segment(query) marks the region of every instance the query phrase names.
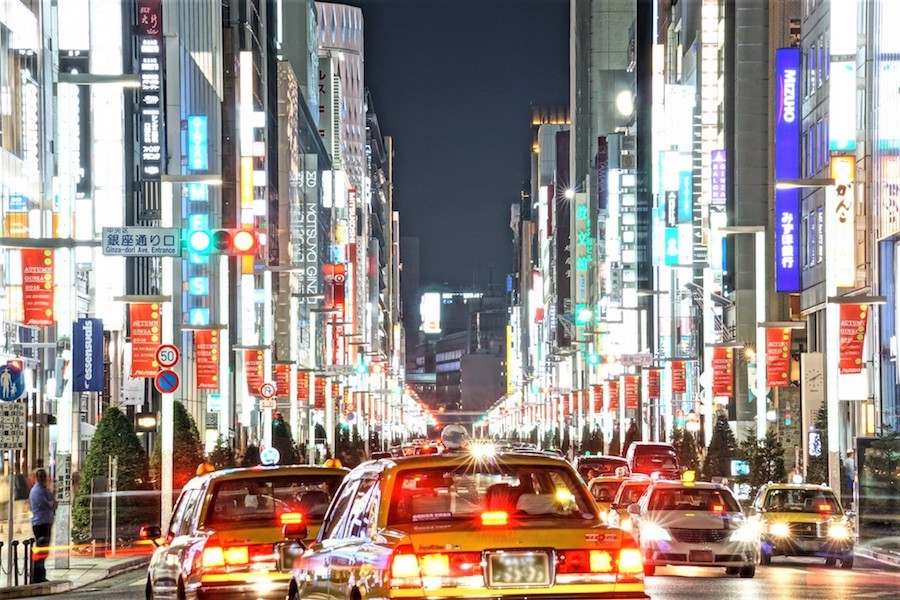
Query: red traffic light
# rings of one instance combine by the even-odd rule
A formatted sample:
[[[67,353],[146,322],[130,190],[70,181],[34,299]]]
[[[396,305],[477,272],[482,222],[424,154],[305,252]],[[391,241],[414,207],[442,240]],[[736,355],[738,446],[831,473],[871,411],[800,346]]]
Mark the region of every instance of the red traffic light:
[[[201,238],[198,234],[191,238],[192,249],[196,252],[203,254],[252,255],[256,253],[259,243],[256,231],[251,229],[214,229],[209,232],[208,245],[200,245],[194,244],[194,237]]]

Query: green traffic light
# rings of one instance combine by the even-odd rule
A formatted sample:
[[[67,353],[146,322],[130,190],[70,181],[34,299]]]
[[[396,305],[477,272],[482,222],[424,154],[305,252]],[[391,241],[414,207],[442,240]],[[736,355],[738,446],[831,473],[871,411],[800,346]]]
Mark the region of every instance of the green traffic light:
[[[596,353],[592,353],[588,355],[587,360],[588,364],[593,365],[599,365],[600,363],[600,355]]]
[[[191,252],[202,253],[209,251],[212,243],[212,240],[209,232],[204,230],[196,230],[191,232],[188,241]]]
[[[366,374],[368,371],[368,366],[364,363],[360,362],[356,367],[356,372],[359,374]]]

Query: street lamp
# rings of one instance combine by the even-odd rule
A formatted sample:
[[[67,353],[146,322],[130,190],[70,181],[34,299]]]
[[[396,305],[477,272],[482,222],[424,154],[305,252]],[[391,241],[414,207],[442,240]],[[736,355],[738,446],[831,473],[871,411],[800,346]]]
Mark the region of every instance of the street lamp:
[[[756,315],[755,322],[760,323],[766,321],[766,277],[765,244],[765,226],[731,226],[718,228],[719,232],[728,235],[753,234],[755,245],[755,311]],[[756,432],[758,441],[764,439],[766,434],[766,407],[767,388],[766,383],[765,331],[757,326],[756,331],[756,396],[757,408],[756,415],[757,423]],[[711,368],[711,358],[705,358],[705,368]]]

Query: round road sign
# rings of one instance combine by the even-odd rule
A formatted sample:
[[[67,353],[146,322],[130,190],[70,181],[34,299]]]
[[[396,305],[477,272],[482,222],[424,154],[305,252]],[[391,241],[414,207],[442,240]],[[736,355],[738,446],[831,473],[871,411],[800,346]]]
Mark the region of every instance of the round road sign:
[[[274,447],[269,446],[263,449],[260,454],[260,458],[263,465],[273,465],[277,464],[280,458],[280,452]]]
[[[260,395],[264,398],[269,399],[274,397],[276,393],[277,389],[276,384],[272,382],[264,382],[260,387]]]
[[[180,381],[178,374],[174,371],[170,370],[161,370],[156,376],[154,382],[156,389],[161,393],[172,393],[178,388]]]
[[[177,347],[171,344],[163,344],[157,348],[155,357],[157,362],[162,368],[167,369],[176,365],[180,358],[180,353]]]

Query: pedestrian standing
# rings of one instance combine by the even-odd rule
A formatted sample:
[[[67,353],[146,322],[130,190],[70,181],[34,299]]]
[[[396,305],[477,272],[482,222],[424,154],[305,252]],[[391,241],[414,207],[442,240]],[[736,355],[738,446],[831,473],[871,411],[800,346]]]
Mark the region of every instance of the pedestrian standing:
[[[47,486],[48,476],[45,469],[37,469],[36,474],[36,482],[29,493],[29,500],[32,513],[32,527],[36,545],[32,570],[32,583],[39,583],[47,581],[45,564],[50,544],[50,535],[55,511],[57,504],[53,493]]]

